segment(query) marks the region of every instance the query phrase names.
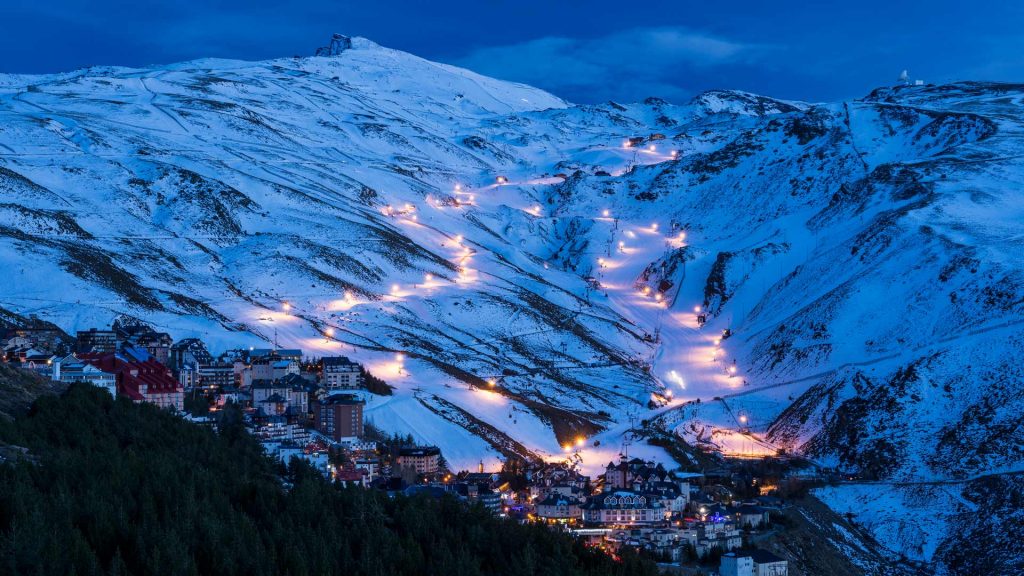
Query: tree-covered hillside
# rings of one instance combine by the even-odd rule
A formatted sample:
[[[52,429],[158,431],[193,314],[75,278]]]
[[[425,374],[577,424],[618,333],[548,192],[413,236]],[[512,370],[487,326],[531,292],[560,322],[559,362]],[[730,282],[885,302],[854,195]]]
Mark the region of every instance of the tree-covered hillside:
[[[29,413],[11,422],[0,421],[0,443],[28,448],[0,465],[0,572],[16,574],[106,574],[385,575],[408,574],[610,575],[655,574],[653,564],[628,555],[620,563],[539,526],[522,526],[453,500],[390,498],[372,490],[336,488],[310,467],[297,462],[286,471],[274,465],[244,431],[238,412],[226,411],[218,434],[147,405],[136,405],[87,386],[72,386],[64,395],[39,398]]]

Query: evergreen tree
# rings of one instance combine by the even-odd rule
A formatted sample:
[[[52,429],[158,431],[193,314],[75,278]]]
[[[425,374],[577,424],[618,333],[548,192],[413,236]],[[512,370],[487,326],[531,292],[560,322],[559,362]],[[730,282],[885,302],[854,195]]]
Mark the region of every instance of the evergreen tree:
[[[87,385],[72,386],[62,397],[42,397],[28,414],[0,428],[0,444],[26,446],[28,454],[0,464],[0,573],[35,575],[61,574],[126,576],[147,574],[202,575],[419,575],[428,576],[525,574],[583,576],[656,575],[652,562],[625,552],[620,562],[539,525],[523,526],[494,516],[479,506],[470,507],[452,497],[389,498],[381,492],[334,486],[307,462],[296,458],[285,467],[268,459],[257,442],[245,432],[239,408],[230,404],[217,414],[218,434],[152,406],[134,404]]]

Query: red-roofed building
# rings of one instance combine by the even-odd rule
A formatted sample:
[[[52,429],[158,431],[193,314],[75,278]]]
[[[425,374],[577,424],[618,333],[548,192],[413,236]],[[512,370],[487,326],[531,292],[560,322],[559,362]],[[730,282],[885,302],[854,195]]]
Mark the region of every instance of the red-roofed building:
[[[365,488],[367,485],[367,480],[368,472],[363,469],[332,469],[332,478],[337,482],[345,486],[360,486]]]
[[[116,374],[116,389],[118,394],[125,396],[136,402],[148,402],[164,408],[171,408],[183,412],[184,395],[183,388],[180,382],[174,378],[169,368],[152,358],[142,362],[128,360],[114,353],[78,354],[79,360],[90,364],[104,372]]]

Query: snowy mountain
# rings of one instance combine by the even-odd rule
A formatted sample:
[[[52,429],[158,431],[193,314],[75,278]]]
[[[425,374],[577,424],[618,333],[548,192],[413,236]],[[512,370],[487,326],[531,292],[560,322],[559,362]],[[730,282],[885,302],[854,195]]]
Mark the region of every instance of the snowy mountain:
[[[1024,86],[974,83],[881,89],[858,101],[811,105],[728,91],[708,92],[681,106],[653,98],[637,104],[572,105],[540,90],[487,78],[375,45],[365,39],[336,36],[316,57],[253,62],[202,60],[146,69],[96,68],[49,76],[0,76],[0,261],[10,277],[0,288],[0,314],[35,314],[71,330],[103,325],[120,312],[143,318],[179,337],[202,336],[216,349],[278,341],[310,353],[351,355],[397,388],[395,396],[370,398],[367,413],[376,425],[440,445],[454,467],[470,468],[485,454],[552,457],[583,434],[582,461],[594,472],[625,448],[632,454],[667,456],[659,448],[628,440],[631,420],[728,453],[795,451],[861,478],[819,493],[836,510],[853,513],[884,545],[939,572],[1006,571],[1020,550],[1001,537],[974,538],[985,549],[963,550],[964,534],[1020,534],[1024,437],[1024,380],[1017,361],[1024,351],[1024,203],[1020,202]]]

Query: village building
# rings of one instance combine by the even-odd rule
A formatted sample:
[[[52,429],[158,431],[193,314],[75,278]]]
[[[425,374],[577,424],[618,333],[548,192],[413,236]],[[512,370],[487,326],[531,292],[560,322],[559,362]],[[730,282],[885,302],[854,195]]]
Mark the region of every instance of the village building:
[[[401,448],[397,460],[397,464],[404,468],[412,470],[417,474],[423,474],[427,475],[439,473],[440,467],[440,460],[441,452],[439,448],[435,446],[428,446],[424,447],[413,447]]]
[[[452,491],[462,499],[480,504],[485,508],[493,513],[497,513],[501,508],[501,497],[499,493],[491,489],[487,483],[463,482],[458,482],[452,486]]]
[[[332,469],[332,479],[345,487],[356,486],[366,488],[371,480],[366,470],[355,468],[353,469]]]
[[[213,363],[214,359],[202,341],[196,338],[187,338],[172,344],[169,350],[168,365],[176,375],[183,388],[190,390],[195,387],[198,381],[198,369],[200,365],[207,365]]]
[[[67,337],[61,330],[44,326],[28,327],[0,328],[0,361],[11,361],[24,356],[23,352],[29,350],[61,356],[65,356],[70,352]],[[30,316],[30,320],[36,320],[35,316]]]
[[[112,328],[116,338],[118,348],[138,348],[145,351],[151,358],[168,366],[171,347],[174,341],[168,333],[155,331],[151,326],[138,320],[122,317],[114,321]]]
[[[736,524],[742,528],[750,528],[755,529],[764,527],[768,525],[770,521],[769,511],[759,506],[745,505],[735,508],[733,513],[735,518]]]
[[[136,402],[145,402],[180,411],[184,410],[184,395],[182,385],[174,379],[169,368],[151,359],[144,362],[132,362],[114,353],[98,354],[79,354],[78,358],[83,362],[88,363],[102,371],[115,374],[116,389],[118,394],[129,398]]]
[[[252,424],[251,433],[262,442],[286,442],[294,444],[305,444],[309,442],[310,438],[309,430],[299,422],[294,419],[282,414],[269,414],[264,411],[258,411],[252,415]],[[272,403],[264,404],[264,409],[274,409]]]
[[[535,504],[535,510],[537,518],[545,522],[551,523],[574,524],[582,519],[582,510],[578,499],[555,493],[553,493]]]
[[[666,520],[674,515],[680,515],[685,512],[689,503],[690,489],[688,482],[654,481],[637,485],[637,491],[660,503],[664,511]]]
[[[366,403],[355,395],[337,394],[320,401],[316,406],[314,417],[315,426],[316,430],[335,442],[357,439],[363,437],[363,408]]]
[[[194,385],[195,388],[208,392],[213,392],[226,387],[233,386],[235,383],[233,364],[224,362],[211,362],[204,364],[199,364],[196,369],[196,379]]]
[[[322,359],[322,382],[324,387],[329,390],[346,389],[355,389],[362,387],[362,377],[360,365],[351,361],[346,357],[326,357]]]
[[[355,468],[366,471],[367,475],[367,481],[371,482],[380,475],[380,459],[375,456],[358,456],[353,460]]]
[[[740,552],[728,552],[722,556],[719,572],[720,576],[788,576],[788,562],[774,554],[764,550],[758,549]]]
[[[651,482],[660,481],[668,481],[671,477],[669,473],[660,463],[648,462],[638,458],[628,460],[623,456],[618,463],[609,462],[603,477],[606,488],[614,490],[618,489],[639,490],[641,485]]]
[[[664,520],[664,512],[660,503],[647,497],[629,490],[615,490],[590,497],[582,507],[582,518],[585,523],[620,525],[639,524],[647,524]]]
[[[54,361],[58,359],[54,354],[44,353],[34,350],[27,350],[21,360],[21,367],[26,370],[29,370],[41,375],[48,375],[52,370],[52,365]]]
[[[113,330],[99,330],[95,328],[91,328],[86,331],[80,331],[76,333],[76,351],[80,353],[105,353],[117,351],[118,346],[118,340],[116,334]]]
[[[87,383],[107,390],[112,396],[116,397],[116,373],[104,371],[90,363],[78,359],[75,355],[71,354],[52,363],[50,376],[52,380],[68,383]]]
[[[276,360],[283,360],[292,361],[296,363],[301,363],[302,359],[302,349],[276,349],[253,349],[248,352],[248,357],[252,360],[266,358],[270,358]]]

